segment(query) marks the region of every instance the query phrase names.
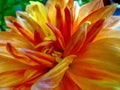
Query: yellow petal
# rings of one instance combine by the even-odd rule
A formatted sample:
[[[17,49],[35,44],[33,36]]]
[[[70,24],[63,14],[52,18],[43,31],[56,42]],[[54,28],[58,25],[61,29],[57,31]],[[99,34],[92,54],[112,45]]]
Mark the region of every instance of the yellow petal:
[[[48,0],[46,4],[46,7],[48,11],[47,12],[47,16],[49,21],[52,25],[56,26],[56,11],[55,4],[56,0],[54,0],[50,1],[52,0]],[[52,13],[51,11],[52,9]],[[53,17],[55,18],[52,18]]]
[[[52,31],[53,30],[50,30],[46,24],[47,21],[48,23],[47,16],[45,6],[39,2],[31,2],[33,1],[29,2],[32,4],[30,5],[28,5],[27,8],[27,12],[33,19],[34,20],[39,24],[43,31],[46,36],[45,40],[46,39],[49,40],[47,39],[51,40],[55,40],[55,37]]]
[[[44,90],[51,90],[58,86],[62,79],[66,71],[69,67],[70,64],[72,63],[73,59],[75,56],[71,55],[72,56],[69,56],[65,58],[57,65],[47,73],[41,77],[40,78],[32,87],[32,90],[41,90],[39,89]]]
[[[39,31],[40,29],[41,31],[41,28],[38,23],[35,22],[28,14],[29,13],[17,11],[17,19],[19,23],[20,21],[20,24],[29,30],[34,33],[35,30]]]

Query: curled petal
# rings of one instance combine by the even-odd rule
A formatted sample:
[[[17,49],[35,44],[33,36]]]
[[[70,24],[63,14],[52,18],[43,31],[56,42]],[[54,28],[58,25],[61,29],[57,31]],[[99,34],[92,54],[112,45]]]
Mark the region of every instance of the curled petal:
[[[17,57],[17,60],[25,64],[29,65],[33,65],[34,67],[34,65],[38,65],[38,63],[32,60],[28,57],[24,55],[24,54],[19,51],[9,43],[8,43],[6,47],[10,54],[14,56],[16,59]]]
[[[70,64],[72,63],[73,59],[75,56],[71,56],[73,55],[69,56],[65,58],[57,65],[47,73],[41,77],[40,78],[32,87],[32,90],[40,90],[38,89],[45,90],[51,90],[58,86],[64,75],[66,71],[69,67]]]

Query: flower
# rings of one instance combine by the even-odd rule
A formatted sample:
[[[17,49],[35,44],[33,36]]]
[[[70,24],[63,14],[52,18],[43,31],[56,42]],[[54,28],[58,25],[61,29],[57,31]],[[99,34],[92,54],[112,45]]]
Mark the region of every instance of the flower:
[[[120,87],[120,41],[120,32],[118,29],[120,17],[111,16],[116,9],[116,5],[112,5],[106,6],[103,5],[102,0],[95,0],[81,7],[73,0],[48,0],[45,6],[39,2],[35,2],[31,1],[30,4],[26,8],[26,12],[17,12],[17,18],[11,17],[11,16],[4,18],[6,19],[6,23],[9,28],[8,30],[0,33],[0,84],[1,90],[118,90]]]

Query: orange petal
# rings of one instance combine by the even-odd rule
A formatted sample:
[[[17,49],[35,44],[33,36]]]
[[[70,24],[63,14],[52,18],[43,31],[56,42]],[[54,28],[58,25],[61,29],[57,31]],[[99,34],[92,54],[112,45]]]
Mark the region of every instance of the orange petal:
[[[73,11],[74,15],[74,19],[75,17],[74,21],[75,20],[74,22],[73,25],[72,34],[76,32],[77,29],[76,29],[79,23],[87,16],[93,12],[104,6],[103,4],[103,0],[93,0],[93,1],[84,5],[80,7],[78,6],[77,8],[73,8],[76,10]],[[74,7],[76,7],[75,5]],[[79,7],[79,8],[78,9],[78,7]],[[74,11],[75,11],[75,12],[74,13]],[[78,13],[78,14],[77,15],[77,13]]]
[[[106,6],[99,9],[95,11],[89,15],[84,19],[82,21],[80,24],[84,23],[86,21],[91,21],[89,22],[94,23],[100,19],[106,19],[112,15],[116,9],[117,5],[115,4],[107,6]],[[102,13],[101,14],[101,12],[102,12]],[[93,20],[93,18],[94,18],[94,19]]]
[[[1,56],[5,57],[12,58],[14,57],[7,51],[5,46],[0,46],[0,56],[3,57]]]
[[[32,43],[34,44],[34,38],[33,33],[26,29],[22,27],[19,23],[15,22],[13,22],[13,23],[18,30],[21,34],[21,35]]]
[[[97,36],[94,40],[93,42],[94,42],[101,39],[108,38],[120,38],[120,30],[114,30],[116,29],[110,30],[112,29],[106,29],[106,28],[102,30]]]
[[[74,74],[74,76],[71,76],[72,80],[78,85],[82,87],[83,89],[84,90],[90,90],[88,89],[90,88],[85,86],[89,85],[91,90],[95,87],[91,87],[93,86],[97,86],[96,89],[97,90],[114,90],[115,87],[120,87],[120,55],[119,57],[120,49],[120,39],[118,38],[105,38],[107,39],[102,39],[90,44],[86,49],[86,50],[82,55],[82,52],[76,61],[75,59],[71,66],[69,70],[72,73],[70,74]],[[83,84],[83,88],[82,86]]]
[[[24,38],[19,35],[15,33],[9,32],[0,32],[0,45],[4,45],[4,47],[7,43],[11,43],[11,44],[16,47],[20,47],[25,48],[34,49],[32,44],[26,40],[24,39],[22,39]]]
[[[102,0],[93,0],[93,1],[89,3],[82,6],[79,11],[78,17],[77,20],[78,18],[78,23],[82,20],[87,16],[93,12],[103,7],[104,7],[103,2]],[[85,12],[86,12],[86,13],[85,14]]]
[[[76,75],[74,74],[69,72],[69,74],[72,81],[73,79],[73,82],[77,85],[79,85],[77,86],[81,88],[81,90],[118,90],[115,88],[117,87],[111,84],[106,84],[106,82],[99,81],[86,78],[80,77],[82,76]],[[111,81],[110,83],[112,83]]]
[[[18,61],[28,65],[33,65],[31,66],[38,65],[38,63],[32,60],[28,57],[24,55],[24,54],[19,51],[9,43],[8,43],[6,47],[9,53],[15,57]]]
[[[87,21],[90,21],[91,23],[92,24],[99,20],[104,19],[108,19],[113,13],[116,9],[117,5],[115,4],[107,6],[106,6],[99,9],[90,14],[81,21],[76,29],[77,29],[83,24]]]
[[[39,65],[40,66],[34,66],[27,69],[26,69],[24,74],[23,81],[24,82],[23,84],[24,86],[24,83],[26,84],[31,82],[32,83],[36,81],[37,78],[38,80],[38,76],[39,77],[44,74],[44,73],[48,71],[48,69],[44,67]],[[27,82],[26,83],[26,81],[27,81]]]
[[[53,43],[53,41],[51,40],[47,40],[42,42],[41,42],[36,45],[35,48],[37,51],[41,51],[44,50],[44,47],[48,47],[52,45]]]
[[[12,71],[1,73],[0,74],[0,87],[5,87],[14,86],[22,83],[23,77],[22,79],[24,72],[24,70],[20,70],[22,71]]]
[[[91,28],[88,28],[88,31],[85,42],[84,43],[81,51],[79,52],[81,52],[85,49],[88,44],[92,42],[100,31],[101,29],[102,31],[104,20],[98,20],[95,24],[91,25]]]
[[[54,35],[55,33],[57,40],[58,38],[58,42],[62,48],[63,50],[65,46],[64,38],[61,32],[55,27],[49,23],[46,24],[51,28],[52,31],[53,29]]]
[[[69,76],[68,70],[65,74],[63,79],[58,86],[54,89],[52,90],[82,90],[79,86],[75,85],[77,84],[75,83],[71,80],[70,74]]]
[[[44,57],[42,53],[37,52],[25,49],[22,49],[22,52],[32,60],[38,63],[40,64],[38,65],[43,65],[45,67],[53,67],[55,63],[54,61],[54,63],[50,61],[53,60],[51,61],[55,60],[53,59],[46,58],[45,55]],[[46,54],[46,56],[47,56],[47,55]]]
[[[20,34],[17,29],[13,24],[14,21],[18,22],[16,21],[18,20],[14,17],[10,16],[7,16],[6,15],[5,20],[7,27],[9,27],[11,30],[10,31]]]
[[[9,71],[21,70],[29,68],[30,66],[27,65],[19,62],[15,59],[13,58],[0,55],[0,73],[4,72]]]
[[[44,59],[51,62],[55,63],[55,59],[51,56],[47,54],[35,51],[27,49],[22,49],[23,53],[28,53],[32,55],[34,55],[42,59]]]
[[[47,73],[41,77],[40,78],[32,87],[32,90],[37,90],[41,89],[46,90],[51,90],[58,86],[62,79],[66,71],[69,67],[70,64],[72,63],[73,59],[75,56],[71,55],[72,56],[69,56],[65,58],[57,65]]]
[[[81,27],[73,36],[72,36],[70,41],[67,45],[65,49],[64,54],[65,55],[73,54],[74,52],[74,54],[78,52],[81,48],[84,42],[86,37],[86,33],[88,25],[88,23],[86,23],[82,26]]]

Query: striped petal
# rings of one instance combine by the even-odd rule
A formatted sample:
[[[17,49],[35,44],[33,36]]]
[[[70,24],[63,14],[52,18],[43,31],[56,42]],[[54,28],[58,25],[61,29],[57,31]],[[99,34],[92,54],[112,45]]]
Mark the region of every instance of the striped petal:
[[[71,74],[74,74],[71,77],[74,82],[82,88],[84,89],[82,90],[90,90],[96,86],[96,90],[117,90],[114,88],[119,87],[120,87],[120,55],[119,56],[120,50],[120,39],[118,38],[105,38],[107,39],[102,39],[94,42],[89,45],[84,53],[79,55],[78,59],[73,62],[70,69],[69,69]],[[83,88],[82,86],[83,84]]]
[[[19,62],[15,59],[13,58],[0,55],[0,73],[10,71],[21,70],[29,68],[30,66]]]
[[[0,87],[5,87],[14,86],[20,84],[22,82],[23,78],[22,79],[24,72],[24,70],[19,70],[15,71],[12,71],[0,73]]]
[[[72,63],[73,59],[75,56],[69,56],[65,58],[57,65],[47,73],[41,77],[40,78],[32,87],[32,90],[40,90],[38,89],[45,90],[51,90],[58,86],[64,75],[66,71],[69,67],[70,64]]]

